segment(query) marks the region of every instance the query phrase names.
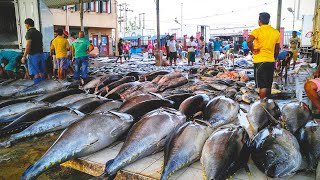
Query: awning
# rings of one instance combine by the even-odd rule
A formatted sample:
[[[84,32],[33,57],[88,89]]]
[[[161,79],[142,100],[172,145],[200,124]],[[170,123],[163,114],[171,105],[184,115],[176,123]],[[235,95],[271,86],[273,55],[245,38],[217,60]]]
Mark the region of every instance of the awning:
[[[126,40],[137,40],[143,36],[126,36],[128,37],[124,37],[121,39]]]
[[[79,2],[79,0],[43,0],[44,3],[50,8],[59,7],[67,5],[71,5],[78,4]],[[84,4],[86,2],[91,2],[95,0],[83,0]]]

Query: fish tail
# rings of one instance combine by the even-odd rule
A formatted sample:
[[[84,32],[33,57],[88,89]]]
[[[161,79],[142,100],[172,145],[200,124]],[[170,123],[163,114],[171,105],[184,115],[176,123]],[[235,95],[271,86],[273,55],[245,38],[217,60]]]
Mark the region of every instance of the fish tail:
[[[117,169],[114,164],[116,162],[114,161],[116,160],[112,159],[106,162],[105,171],[103,174],[105,178],[107,175],[107,177],[111,177],[112,175],[116,174],[116,169]]]
[[[9,139],[8,141],[0,142],[0,147],[6,147],[6,148],[11,146],[11,142]]]
[[[36,162],[36,163],[28,167],[21,176],[20,179],[21,180],[33,180],[37,179],[37,178],[41,173],[42,165],[38,162]]]

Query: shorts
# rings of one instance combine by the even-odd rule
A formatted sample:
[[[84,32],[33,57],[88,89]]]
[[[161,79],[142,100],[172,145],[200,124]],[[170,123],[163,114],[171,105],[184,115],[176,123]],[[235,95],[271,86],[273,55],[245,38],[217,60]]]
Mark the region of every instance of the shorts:
[[[152,54],[153,53],[152,49],[149,49],[148,52],[150,54]]]
[[[177,52],[170,52],[169,54],[169,58],[172,59],[177,59]]]
[[[122,57],[123,55],[123,51],[119,51],[119,57]]]
[[[195,52],[188,52],[188,62],[195,62]]]
[[[210,51],[210,58],[213,58],[213,51]]]
[[[67,58],[57,58],[57,64],[58,68],[60,68],[64,70],[68,69],[69,63],[69,59]]]
[[[213,51],[213,59],[220,59],[220,51]]]
[[[58,69],[57,62],[56,55],[52,55],[53,69]]]
[[[27,57],[28,65],[29,75],[39,75],[40,73],[43,74],[46,72],[46,63],[47,55],[43,53],[39,53],[39,54],[28,55]]]
[[[281,66],[284,67],[288,66],[290,64],[290,60],[282,60],[281,62]]]
[[[247,55],[249,53],[249,49],[243,49],[244,53],[244,55]]]
[[[298,50],[290,50],[293,54],[292,59],[295,61],[297,61],[298,55]]]
[[[205,52],[204,51],[200,51],[200,58],[203,59],[205,54]]]
[[[274,62],[264,62],[262,63],[254,63],[254,70],[255,82],[258,88],[270,88],[272,87],[274,71]]]

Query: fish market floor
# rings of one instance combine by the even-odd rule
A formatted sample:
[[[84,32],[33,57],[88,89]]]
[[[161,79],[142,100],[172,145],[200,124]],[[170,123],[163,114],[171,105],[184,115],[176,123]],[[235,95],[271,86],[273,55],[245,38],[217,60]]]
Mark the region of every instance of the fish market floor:
[[[160,179],[162,170],[164,152],[159,152],[159,153],[149,156],[129,165],[119,172],[118,173],[116,179]],[[108,148],[86,157],[81,158],[76,160],[69,161],[61,165],[72,168],[87,173],[94,176],[98,176],[102,174],[104,170],[105,164],[108,161],[115,158],[123,144],[123,142],[117,142]],[[203,179],[203,175],[201,163],[198,161],[189,166],[182,169],[176,172],[170,179],[173,180],[199,180]],[[249,166],[252,176],[252,180],[270,180],[273,179],[266,176],[250,161]],[[315,173],[301,172],[288,179],[297,180],[315,180]],[[240,168],[232,178],[236,180],[248,180],[249,178],[245,170]]]

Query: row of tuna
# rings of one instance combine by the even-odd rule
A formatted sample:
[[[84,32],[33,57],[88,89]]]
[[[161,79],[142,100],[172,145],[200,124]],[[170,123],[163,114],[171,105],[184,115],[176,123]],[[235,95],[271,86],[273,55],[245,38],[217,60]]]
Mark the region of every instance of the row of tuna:
[[[124,144],[116,158],[106,163],[105,173],[101,176],[115,177],[117,171],[139,159],[160,151],[164,149],[164,167],[161,179],[167,179],[178,170],[200,159],[207,179],[225,179],[232,175],[241,167],[247,168],[247,162],[250,154],[253,161],[260,170],[270,177],[280,178],[290,176],[301,168],[302,156],[306,156],[311,165],[308,169],[317,167],[319,157],[319,134],[317,122],[313,121],[310,110],[305,104],[296,102],[285,105],[281,111],[276,103],[272,100],[260,100],[251,105],[249,112],[244,116],[239,104],[234,100],[224,96],[219,96],[212,98],[204,94],[195,94],[191,92],[169,93],[165,96],[156,93],[188,83],[186,77],[180,73],[170,73],[158,71],[145,74],[134,72],[126,76],[114,75],[105,75],[97,77],[84,86],[83,90],[75,89],[60,90],[67,86],[51,89],[49,84],[46,90],[34,87],[28,91],[23,95],[19,92],[23,97],[27,94],[50,93],[38,96],[30,96],[0,101],[0,121],[2,134],[12,134],[7,141],[0,143],[0,146],[8,146],[25,138],[41,134],[65,129],[57,140],[39,160],[25,171],[20,179],[35,179],[45,170],[74,158],[86,156],[105,148],[119,139],[126,137]],[[106,97],[82,93],[85,91],[101,95]],[[2,88],[11,87],[9,83]],[[47,86],[44,81],[42,86]],[[120,101],[110,99],[119,99]]]

